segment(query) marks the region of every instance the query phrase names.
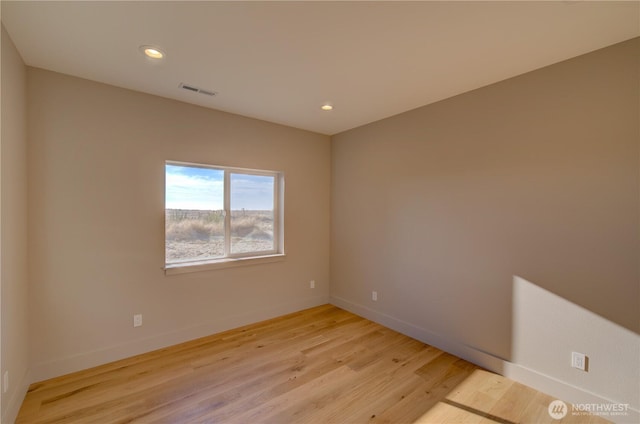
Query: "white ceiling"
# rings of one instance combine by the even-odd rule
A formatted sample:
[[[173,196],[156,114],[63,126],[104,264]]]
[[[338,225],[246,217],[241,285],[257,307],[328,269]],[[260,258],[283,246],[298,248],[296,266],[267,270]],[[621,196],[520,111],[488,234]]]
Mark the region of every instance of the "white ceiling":
[[[326,134],[333,134],[468,91],[640,35],[640,1],[568,2],[181,2],[30,2],[1,1],[1,18],[26,64],[152,94]],[[139,52],[140,44],[160,45],[168,55],[160,64],[153,64]],[[219,92],[214,98],[182,90],[177,86],[182,82]],[[331,102],[336,108],[328,113],[319,109],[324,102]]]

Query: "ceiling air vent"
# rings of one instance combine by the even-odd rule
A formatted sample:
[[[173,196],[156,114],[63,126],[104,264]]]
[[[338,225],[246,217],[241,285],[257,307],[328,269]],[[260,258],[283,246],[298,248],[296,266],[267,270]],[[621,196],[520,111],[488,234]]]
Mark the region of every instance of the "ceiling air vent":
[[[180,82],[179,87],[185,90],[205,95],[210,96],[215,96],[217,93],[213,91],[200,88],[189,84],[181,83]]]

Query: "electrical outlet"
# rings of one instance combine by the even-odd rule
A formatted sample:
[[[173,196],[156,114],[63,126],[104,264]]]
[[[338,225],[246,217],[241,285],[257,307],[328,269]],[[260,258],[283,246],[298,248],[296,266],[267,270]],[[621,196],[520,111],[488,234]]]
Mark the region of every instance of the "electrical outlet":
[[[311,280],[310,283],[310,288],[313,289],[315,288],[315,280]]]
[[[571,365],[572,367],[583,371],[587,371],[587,361],[588,359],[585,354],[576,352],[572,352],[572,356]]]
[[[378,296],[377,291],[372,291],[372,299],[373,301],[377,301],[378,300]]]
[[[5,393],[8,391],[9,387],[9,372],[7,371],[5,371],[3,378],[3,393]]]
[[[133,325],[134,327],[138,327],[142,326],[142,314],[135,314],[133,317]]]

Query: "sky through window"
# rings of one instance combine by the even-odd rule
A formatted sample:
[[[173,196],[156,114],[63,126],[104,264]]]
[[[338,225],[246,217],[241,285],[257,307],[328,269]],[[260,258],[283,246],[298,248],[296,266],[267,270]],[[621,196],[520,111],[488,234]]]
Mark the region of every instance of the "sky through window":
[[[211,168],[166,164],[166,196],[165,201],[166,209],[217,210],[223,209],[224,195],[224,171]],[[235,173],[231,173],[232,197],[231,210],[269,210],[273,209],[274,188],[275,184],[274,177],[270,176]]]

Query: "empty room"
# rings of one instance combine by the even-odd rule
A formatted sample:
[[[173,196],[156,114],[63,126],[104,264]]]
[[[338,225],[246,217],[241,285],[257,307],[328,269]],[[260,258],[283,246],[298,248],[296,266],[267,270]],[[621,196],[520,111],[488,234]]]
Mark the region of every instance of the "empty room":
[[[2,423],[563,423],[640,423],[640,1],[288,1],[2,1],[0,185],[0,419]]]

